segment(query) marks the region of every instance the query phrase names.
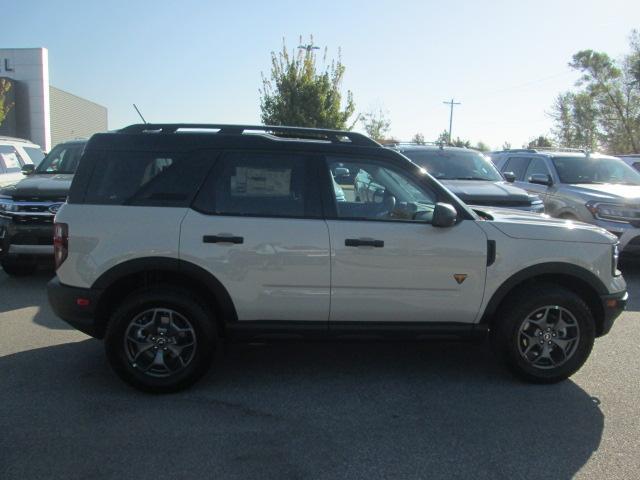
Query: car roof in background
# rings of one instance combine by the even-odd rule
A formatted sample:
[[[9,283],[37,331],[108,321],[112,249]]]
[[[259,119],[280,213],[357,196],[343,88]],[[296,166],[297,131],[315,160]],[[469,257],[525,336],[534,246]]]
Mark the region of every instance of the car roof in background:
[[[19,138],[18,137],[2,136],[0,134],[0,143],[3,142],[22,143],[26,144],[30,146],[39,146],[27,139]]]
[[[568,157],[601,158],[609,158],[614,159],[619,157],[595,152],[591,152],[589,153],[583,150],[575,149],[557,149],[559,150],[549,149],[540,150],[536,149],[512,149],[508,150],[496,151],[489,152],[489,156],[494,156],[511,154],[516,155],[541,155],[549,157]]]

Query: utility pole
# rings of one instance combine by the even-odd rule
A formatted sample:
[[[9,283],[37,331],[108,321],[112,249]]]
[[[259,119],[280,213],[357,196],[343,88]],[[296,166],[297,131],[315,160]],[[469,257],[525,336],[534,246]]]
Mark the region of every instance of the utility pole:
[[[450,101],[445,101],[442,103],[449,105],[450,105],[450,119],[448,136],[449,138],[449,142],[447,143],[451,144],[452,132],[452,127],[453,109],[454,105],[461,105],[461,103],[459,102],[454,102],[454,101],[453,97]]]
[[[317,50],[321,47],[315,46],[311,43],[309,44],[304,45],[300,45],[299,44],[298,49],[305,50],[309,53],[310,52],[313,50]]]

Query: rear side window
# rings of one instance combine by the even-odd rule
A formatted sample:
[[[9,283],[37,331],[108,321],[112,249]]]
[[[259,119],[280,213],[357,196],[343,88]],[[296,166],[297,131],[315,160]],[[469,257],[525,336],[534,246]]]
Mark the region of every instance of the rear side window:
[[[510,157],[508,161],[501,171],[506,172],[512,172],[515,176],[517,180],[523,180],[525,172],[529,163],[530,159],[526,157]]]
[[[265,153],[249,152],[237,153],[227,153],[218,161],[214,170],[203,186],[194,206],[204,213],[224,215],[279,217],[320,217],[319,195],[314,193],[317,187],[312,184],[310,172],[312,165],[308,156],[292,153]]]
[[[191,160],[186,154],[170,152],[119,152],[115,151],[96,155],[94,161],[95,165],[87,188],[84,203],[111,205],[166,206],[184,207],[189,204],[207,173],[211,160],[210,156],[195,155]]]

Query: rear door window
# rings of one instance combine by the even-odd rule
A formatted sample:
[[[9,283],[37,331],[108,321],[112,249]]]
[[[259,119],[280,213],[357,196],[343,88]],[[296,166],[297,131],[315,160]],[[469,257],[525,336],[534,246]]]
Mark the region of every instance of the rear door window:
[[[317,185],[312,174],[313,166],[313,156],[295,153],[229,152],[220,159],[204,185],[194,204],[195,208],[204,213],[220,215],[271,217],[317,218],[321,216],[321,208]]]
[[[530,160],[530,158],[526,157],[510,157],[506,164],[501,171],[506,172],[512,172],[515,176],[517,180],[521,181],[524,179],[524,175]]]

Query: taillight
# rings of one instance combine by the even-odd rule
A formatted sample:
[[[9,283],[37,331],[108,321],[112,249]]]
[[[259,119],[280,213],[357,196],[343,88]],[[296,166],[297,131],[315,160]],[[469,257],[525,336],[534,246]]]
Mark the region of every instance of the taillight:
[[[68,224],[62,223],[55,223],[54,226],[54,237],[53,235],[54,253],[55,269],[57,270],[62,264],[66,259],[68,255]]]

